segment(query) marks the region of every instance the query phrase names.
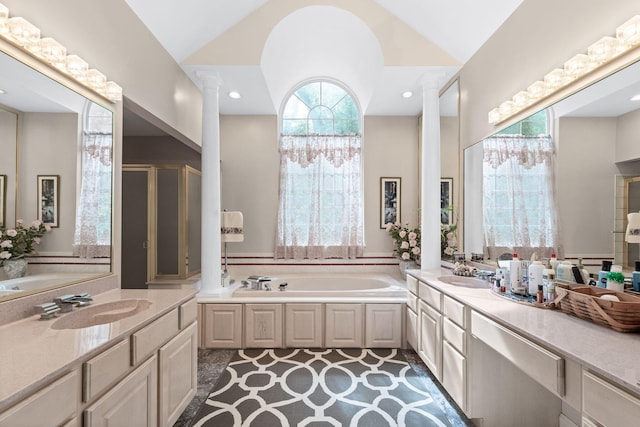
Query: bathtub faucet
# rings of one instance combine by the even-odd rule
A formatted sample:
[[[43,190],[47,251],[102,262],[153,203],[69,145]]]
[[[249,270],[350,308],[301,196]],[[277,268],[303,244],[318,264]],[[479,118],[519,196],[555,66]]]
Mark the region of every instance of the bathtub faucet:
[[[87,293],[82,293],[80,294],[73,294],[65,295],[58,297],[54,298],[54,303],[58,305],[63,313],[71,311],[74,306],[82,307],[81,306],[89,305],[94,299]]]
[[[251,276],[247,278],[250,284],[251,284],[251,288],[255,290],[262,290],[264,285],[266,286],[272,279],[272,278],[264,276]],[[270,290],[270,285],[269,288],[268,290]]]

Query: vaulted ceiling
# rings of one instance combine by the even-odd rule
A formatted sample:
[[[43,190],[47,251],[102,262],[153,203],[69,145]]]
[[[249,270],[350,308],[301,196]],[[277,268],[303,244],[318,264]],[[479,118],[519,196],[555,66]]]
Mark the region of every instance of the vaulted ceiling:
[[[199,84],[194,72],[202,70],[218,73],[223,82],[220,92],[220,110],[222,114],[276,114],[288,93],[299,83],[311,78],[328,77],[346,84],[356,95],[365,115],[414,115],[420,112],[422,103],[420,81],[426,71],[441,72],[441,84],[445,84],[482,45],[520,4],[522,0],[282,0],[125,0],[131,8],[176,61]],[[230,91],[238,91],[242,97],[236,101],[227,96]],[[416,95],[406,100],[400,94],[412,90]]]

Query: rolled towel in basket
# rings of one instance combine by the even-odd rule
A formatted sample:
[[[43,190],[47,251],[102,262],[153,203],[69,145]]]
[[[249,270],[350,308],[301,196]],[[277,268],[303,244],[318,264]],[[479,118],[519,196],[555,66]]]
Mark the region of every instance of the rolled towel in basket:
[[[243,214],[239,211],[223,211],[221,218],[221,242],[241,242],[244,240],[243,229]]]

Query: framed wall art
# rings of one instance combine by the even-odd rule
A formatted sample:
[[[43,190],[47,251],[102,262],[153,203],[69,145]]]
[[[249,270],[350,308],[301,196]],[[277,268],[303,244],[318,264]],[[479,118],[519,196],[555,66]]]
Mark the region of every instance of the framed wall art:
[[[0,175],[0,228],[6,228],[6,189],[7,175]]]
[[[386,223],[395,223],[401,220],[401,177],[380,177],[380,228],[385,228]]]
[[[47,225],[53,228],[59,227],[59,193],[60,179],[59,175],[38,175],[37,182],[38,219]]]
[[[441,223],[445,225],[452,225],[453,223],[453,178],[441,178],[440,182],[441,190],[441,207]]]

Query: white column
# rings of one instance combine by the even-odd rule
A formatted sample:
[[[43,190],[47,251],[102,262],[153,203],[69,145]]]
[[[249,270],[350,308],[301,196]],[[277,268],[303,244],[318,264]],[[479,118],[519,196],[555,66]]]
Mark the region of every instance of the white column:
[[[220,147],[219,104],[219,91],[222,81],[216,73],[199,71],[196,75],[202,81],[203,89],[202,128],[202,149],[201,158],[202,168],[201,172],[202,182],[202,213],[201,284],[200,295],[218,294],[222,291],[221,271],[221,227],[220,223],[221,213]]]
[[[443,76],[441,72],[425,73],[422,79],[423,96],[421,173],[422,177],[421,190],[421,269],[425,270],[439,268],[441,264],[440,243],[440,188],[441,168],[440,143],[439,83]]]

